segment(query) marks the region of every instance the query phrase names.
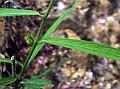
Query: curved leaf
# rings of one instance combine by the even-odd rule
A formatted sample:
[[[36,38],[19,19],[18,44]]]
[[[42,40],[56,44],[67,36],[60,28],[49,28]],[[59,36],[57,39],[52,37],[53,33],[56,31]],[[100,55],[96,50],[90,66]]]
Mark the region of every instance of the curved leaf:
[[[50,36],[56,29],[61,23],[68,14],[70,14],[71,11],[77,6],[77,2],[74,2],[74,3],[71,8],[70,8],[63,13],[58,19],[59,20],[56,20],[54,24],[50,27],[43,37],[43,39],[50,37]]]
[[[48,30],[45,34],[42,39],[44,39],[50,36],[56,29],[59,25],[64,19],[68,14],[70,14],[71,11],[76,7],[77,3],[76,1],[71,7],[72,8],[70,8],[63,13],[58,19],[58,20],[54,22],[54,23]],[[46,43],[39,43],[41,44],[37,44],[36,48],[34,50],[33,54],[32,54],[28,64],[30,63],[40,50],[45,44]]]
[[[101,44],[96,43],[88,41],[80,40],[67,39],[63,38],[47,38],[49,39],[45,39],[44,42],[54,45],[62,46],[67,48],[71,48],[72,49],[77,50],[91,54],[92,54],[103,57],[111,59],[116,61],[120,61],[120,50],[115,48],[113,48],[107,45]]]
[[[0,8],[0,17],[5,16],[19,16],[23,15],[21,16],[26,15],[40,15],[39,12],[38,12],[34,10],[29,10],[19,9],[5,8]]]
[[[0,85],[7,85],[12,83],[16,81],[16,78],[12,77],[9,77],[5,78],[0,78]]]
[[[52,85],[50,80],[46,79],[23,79],[25,80],[21,81],[21,84],[29,88],[34,89],[38,89],[42,88],[46,86]]]

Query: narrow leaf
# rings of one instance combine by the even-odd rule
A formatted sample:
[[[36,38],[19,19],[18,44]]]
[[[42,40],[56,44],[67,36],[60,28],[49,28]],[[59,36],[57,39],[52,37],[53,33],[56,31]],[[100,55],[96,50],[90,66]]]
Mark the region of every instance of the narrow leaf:
[[[21,16],[26,15],[40,15],[39,12],[38,12],[34,10],[29,10],[19,9],[5,8],[0,8],[0,17],[3,16],[19,16],[23,15]]]
[[[42,42],[39,44],[38,43],[34,50],[28,63],[29,64],[34,58],[42,48],[45,44],[46,43]]]
[[[45,34],[42,39],[44,39],[50,36],[56,29],[59,25],[64,19],[68,14],[70,14],[71,11],[76,7],[77,3],[76,1],[72,6],[72,7],[67,10],[59,17],[57,21],[54,22],[54,23],[48,30]],[[36,48],[35,48],[33,53],[30,59],[28,64],[32,61],[37,54],[45,44],[46,43],[39,43],[41,44],[37,44]]]
[[[8,63],[12,63],[12,61],[10,59],[6,58],[0,58],[0,62]]]
[[[40,77],[45,76],[43,75],[48,74],[54,70],[59,67],[66,62],[73,59],[74,58],[64,58],[63,60],[54,66],[50,68],[41,74],[40,73]]]
[[[46,79],[23,79],[25,80],[21,81],[21,84],[29,88],[34,89],[39,89],[49,85],[52,85],[50,80]]]
[[[0,86],[3,85],[7,85],[12,83],[16,81],[16,78],[12,77],[9,77],[5,78],[1,78],[0,81]]]
[[[95,55],[111,59],[116,61],[120,61],[120,50],[115,48],[113,48],[107,45],[101,44],[96,43],[88,41],[80,40],[67,39],[63,38],[49,38],[43,41],[46,41],[44,42],[51,44],[61,46],[68,48],[71,48],[75,50],[79,50],[79,51]]]
[[[0,62],[8,63],[12,63],[11,59],[5,58],[0,58]],[[23,67],[23,64],[16,60],[15,59],[15,63],[18,64],[22,67]]]
[[[61,23],[67,15],[69,15],[72,10],[76,7],[77,3],[76,1],[72,6],[72,7],[65,11],[62,15],[62,16],[59,17],[58,20],[56,20],[53,24],[48,30],[43,37],[43,39],[49,37],[56,29]]]

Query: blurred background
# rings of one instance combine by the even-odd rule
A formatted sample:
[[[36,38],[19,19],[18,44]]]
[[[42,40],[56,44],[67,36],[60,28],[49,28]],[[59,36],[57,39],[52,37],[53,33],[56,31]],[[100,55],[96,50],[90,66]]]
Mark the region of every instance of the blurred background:
[[[45,89],[120,89],[120,62],[116,62],[109,59],[99,57],[91,55],[70,49],[46,44],[39,53],[34,60],[30,65],[27,72],[25,74],[25,78],[31,78],[32,76],[39,75],[42,71],[55,65],[65,58],[70,58],[75,57],[74,60],[71,60],[64,64],[63,65],[44,77],[51,80],[54,86]],[[109,45],[115,48],[120,48],[120,0],[80,0],[76,8],[72,12],[69,16],[68,15],[52,35],[54,37],[59,37],[73,39],[79,39],[102,43]],[[27,45],[24,38],[27,34],[32,34],[34,37],[37,32],[41,21],[41,17],[35,16],[18,16],[14,17],[6,17],[4,18],[0,17],[0,57],[5,58],[10,58],[15,55],[15,59],[21,61],[23,64],[28,53],[31,46]],[[25,9],[31,9],[39,11],[41,13],[45,13],[48,6],[51,0],[0,0],[0,7],[14,8]],[[43,34],[47,31],[50,26],[61,16],[64,11],[70,7],[75,0],[56,0],[56,1],[45,24]],[[11,76],[11,65],[2,63],[0,65],[0,75],[7,76]],[[17,74],[21,73],[20,72],[20,68],[18,64],[17,69]]]

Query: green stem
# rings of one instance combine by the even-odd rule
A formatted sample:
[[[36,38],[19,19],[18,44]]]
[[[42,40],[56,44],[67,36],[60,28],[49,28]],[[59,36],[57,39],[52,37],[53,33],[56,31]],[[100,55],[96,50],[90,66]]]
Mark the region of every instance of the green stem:
[[[40,27],[38,31],[33,44],[31,49],[30,50],[30,51],[26,59],[22,69],[20,73],[20,75],[19,79],[22,79],[23,74],[25,71],[28,64],[29,60],[30,59],[33,52],[38,42],[40,37],[41,37],[43,29],[43,27],[48,16],[50,11],[51,11],[52,7],[53,3],[54,5],[55,0],[51,0],[50,4],[49,4],[47,13],[43,16],[42,23],[41,21]]]
[[[15,57],[13,56],[11,57],[12,65],[11,63],[12,73],[12,77],[16,77],[16,68],[15,61]],[[12,85],[14,89],[16,89],[16,84],[15,81]]]
[[[12,77],[16,77],[16,69],[15,60],[14,56],[11,57],[12,63],[11,65],[12,69]]]

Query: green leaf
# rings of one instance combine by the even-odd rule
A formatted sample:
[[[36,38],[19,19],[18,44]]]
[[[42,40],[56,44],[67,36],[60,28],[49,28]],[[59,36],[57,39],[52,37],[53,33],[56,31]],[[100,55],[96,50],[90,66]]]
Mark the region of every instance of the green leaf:
[[[0,58],[0,62],[8,63],[12,63],[12,60],[7,58]],[[15,59],[15,63],[21,65],[19,66],[23,67],[23,64],[16,60]]]
[[[5,58],[0,58],[0,62],[8,63],[12,63],[11,59]]]
[[[3,85],[7,85],[12,83],[16,81],[16,78],[12,77],[9,77],[5,78],[1,78],[0,81],[0,86]]]
[[[58,19],[58,20],[54,22],[54,23],[48,30],[45,34],[42,39],[44,39],[50,36],[56,29],[59,25],[64,19],[68,14],[70,14],[71,11],[76,7],[77,3],[76,1],[71,7],[72,8],[70,8],[63,13]],[[33,54],[32,54],[28,64],[31,62],[41,49],[45,44],[44,41],[43,43],[37,44],[36,48],[34,50]]]
[[[69,15],[72,10],[76,7],[77,3],[76,1],[72,6],[72,7],[65,11],[62,15],[62,16],[59,17],[58,20],[57,19],[54,23],[48,30],[43,37],[43,39],[50,37],[50,36],[56,29],[64,19],[67,15]]]
[[[5,16],[17,16],[30,15],[40,15],[39,12],[38,12],[34,10],[29,10],[19,9],[5,8],[0,8],[0,17]]]
[[[23,66],[24,65],[20,62],[16,60],[15,59],[15,63],[21,66],[22,68]]]
[[[120,61],[120,50],[115,48],[113,48],[107,45],[101,44],[96,43],[88,41],[80,40],[67,39],[63,38],[47,38],[49,39],[45,39],[44,42],[54,45],[62,46],[68,48],[74,49],[75,50],[79,50],[79,51],[95,55],[111,59],[116,61]]]
[[[38,43],[34,50],[28,63],[29,64],[34,58],[42,48],[45,44],[46,43],[42,42],[39,44]]]
[[[45,75],[46,74],[48,74],[54,70],[59,67],[66,62],[72,60],[74,58],[64,58],[63,60],[54,66],[50,68],[47,70],[44,71],[46,72],[41,73],[40,76],[41,77]]]
[[[38,89],[43,88],[43,87],[52,85],[50,80],[46,79],[23,79],[25,80],[21,81],[21,84],[29,88],[34,89]]]

